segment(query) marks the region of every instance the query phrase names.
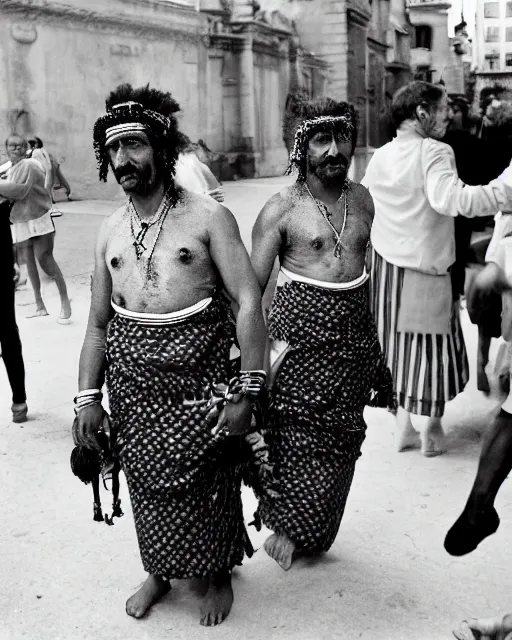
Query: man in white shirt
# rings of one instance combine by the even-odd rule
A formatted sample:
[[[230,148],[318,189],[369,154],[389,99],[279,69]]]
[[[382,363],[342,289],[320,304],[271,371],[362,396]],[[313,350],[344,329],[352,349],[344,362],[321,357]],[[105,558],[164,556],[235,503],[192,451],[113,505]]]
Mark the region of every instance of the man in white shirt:
[[[446,402],[463,390],[469,375],[467,359],[458,310],[454,303],[449,271],[455,260],[454,218],[459,214],[468,217],[489,215],[512,205],[512,186],[510,166],[498,179],[485,186],[467,186],[458,178],[453,150],[439,140],[444,136],[448,122],[448,104],[446,92],[442,87],[415,80],[399,90],[393,98],[392,113],[397,130],[396,138],[376,151],[369,164],[362,184],[369,188],[375,207],[375,216],[371,233],[372,253],[371,284],[371,302],[382,346],[396,386],[399,408],[397,415],[397,449],[401,451],[417,444],[418,436],[412,425],[410,413],[429,417],[421,438],[422,454],[435,457],[445,450],[441,422]]]

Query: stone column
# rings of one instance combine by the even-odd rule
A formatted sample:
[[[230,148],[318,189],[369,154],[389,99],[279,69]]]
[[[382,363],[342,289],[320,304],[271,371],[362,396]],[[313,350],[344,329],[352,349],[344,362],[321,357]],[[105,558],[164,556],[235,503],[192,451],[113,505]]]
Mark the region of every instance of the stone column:
[[[241,127],[241,144],[244,151],[251,153],[254,149],[254,144],[256,133],[255,106],[254,69],[253,50],[253,34],[248,32],[241,51],[240,66],[240,105]]]

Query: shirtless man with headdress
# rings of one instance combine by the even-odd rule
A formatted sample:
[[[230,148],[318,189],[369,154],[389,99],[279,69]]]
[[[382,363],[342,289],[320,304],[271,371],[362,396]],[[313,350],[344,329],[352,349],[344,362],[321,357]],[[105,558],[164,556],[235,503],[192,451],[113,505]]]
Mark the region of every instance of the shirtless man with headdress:
[[[127,602],[126,613],[140,619],[169,589],[172,578],[204,578],[208,587],[201,609],[201,625],[215,625],[226,619],[232,604],[231,569],[242,562],[245,550],[251,551],[243,521],[240,487],[244,468],[242,435],[249,430],[254,398],[264,385],[263,361],[264,329],[258,285],[232,213],[211,198],[186,191],[174,185],[173,175],[181,141],[175,114],[180,108],[170,95],[147,87],[136,89],[122,84],[106,99],[107,114],[97,120],[94,129],[94,143],[102,181],[106,179],[109,167],[130,199],[103,224],[97,243],[90,315],[80,361],[74,437],[76,445],[98,447],[96,436],[104,421],[101,390],[105,375],[117,452],[127,480],[143,565],[149,576],[141,588]],[[231,369],[229,354],[236,335],[241,353],[242,371]],[[224,288],[238,307],[236,323]]]
[[[286,570],[290,567],[295,552],[321,552],[329,549],[337,535],[366,428],[363,413],[366,404],[388,406],[394,402],[390,372],[384,365],[377,334],[369,309],[365,258],[373,216],[373,202],[366,189],[348,180],[347,173],[357,139],[356,110],[349,104],[325,98],[310,102],[289,100],[285,121],[285,137],[291,150],[289,170],[298,169],[297,182],[270,198],[260,213],[253,230],[252,261],[262,289],[266,288],[276,257],[280,263],[277,286],[268,318],[268,331],[270,342],[271,385],[267,440],[280,494],[276,499],[261,495],[258,513],[265,524],[274,532],[265,543],[266,552]]]

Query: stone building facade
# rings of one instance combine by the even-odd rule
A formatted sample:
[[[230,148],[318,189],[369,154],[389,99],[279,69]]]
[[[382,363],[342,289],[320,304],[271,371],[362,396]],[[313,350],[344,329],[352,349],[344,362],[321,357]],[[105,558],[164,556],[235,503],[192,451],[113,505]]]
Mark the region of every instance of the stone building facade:
[[[512,101],[512,2],[505,0],[481,0],[476,7],[474,46],[475,75],[474,104],[475,109],[479,108],[481,98],[491,93],[497,96]]]
[[[77,197],[110,197],[119,191],[113,180],[105,185],[99,183],[92,148],[92,128],[95,120],[104,110],[104,101],[109,91],[120,83],[147,84],[171,92],[182,107],[181,128],[192,140],[203,139],[210,148],[224,155],[222,178],[279,175],[285,170],[287,160],[281,132],[282,115],[286,96],[291,86],[297,83],[308,86],[311,95],[323,95],[327,79],[327,63],[304,49],[290,20],[276,14],[257,16],[253,6],[250,15],[241,16],[235,3],[228,0],[98,0],[1,0],[0,5],[0,124],[5,136],[11,131],[41,136],[49,150],[64,162],[63,169]]]
[[[411,51],[411,63],[414,71],[415,77],[435,83],[443,81],[449,94],[464,95],[465,91],[465,72],[464,53],[457,43],[452,42],[448,33],[448,10],[451,6],[450,2],[443,0],[407,0],[407,8],[410,21],[413,27],[413,47]]]
[[[277,10],[293,21],[302,45],[328,64],[329,71],[327,81],[326,94],[336,99],[350,101],[358,110],[360,124],[358,145],[353,165],[353,176],[356,180],[361,178],[373,149],[382,145],[391,138],[389,110],[392,95],[398,88],[412,79],[410,63],[410,27],[406,14],[405,0],[258,0],[267,11]]]

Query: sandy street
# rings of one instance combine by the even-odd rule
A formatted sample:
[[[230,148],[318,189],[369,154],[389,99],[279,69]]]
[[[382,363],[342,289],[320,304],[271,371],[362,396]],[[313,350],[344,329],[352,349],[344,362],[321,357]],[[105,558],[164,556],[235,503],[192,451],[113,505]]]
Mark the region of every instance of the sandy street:
[[[261,549],[234,573],[235,603],[228,621],[216,629],[200,627],[197,597],[187,582],[176,582],[172,591],[144,620],[137,621],[124,614],[125,601],[144,580],[125,483],[121,491],[125,515],[111,527],[92,521],[92,491],[72,475],[69,465],[74,394],[77,388],[78,357],[87,321],[94,240],[101,221],[121,202],[82,201],[60,204],[64,217],[57,219],[56,256],[68,283],[73,309],[72,324],[63,327],[56,322],[59,306],[55,285],[45,280],[43,294],[51,316],[45,318],[25,319],[32,306],[32,294],[28,287],[17,293],[17,310],[27,370],[27,386],[30,421],[20,426],[10,422],[10,397],[4,367],[0,366],[0,481],[2,500],[0,563],[0,640],[219,640],[358,640],[442,640],[452,638],[451,630],[465,617],[497,615],[512,610],[510,570],[512,563],[512,482],[505,483],[496,505],[502,521],[497,534],[487,539],[475,553],[458,560],[447,555],[442,546],[444,536],[464,505],[475,472],[481,434],[499,403],[499,397],[486,398],[477,391],[473,377],[464,393],[452,402],[443,424],[449,432],[449,453],[438,458],[426,459],[418,451],[396,454],[392,446],[393,416],[382,410],[367,410],[368,431],[340,532],[333,549],[320,560],[300,560],[285,574]],[[264,201],[290,180],[283,178],[226,183],[226,204],[236,215],[244,241],[249,243],[251,226]],[[476,332],[464,313],[463,322],[471,364],[474,371]],[[256,504],[250,490],[244,492],[248,522]],[[255,547],[261,547],[266,531],[249,531]],[[110,512],[110,495],[102,491],[105,510]]]

